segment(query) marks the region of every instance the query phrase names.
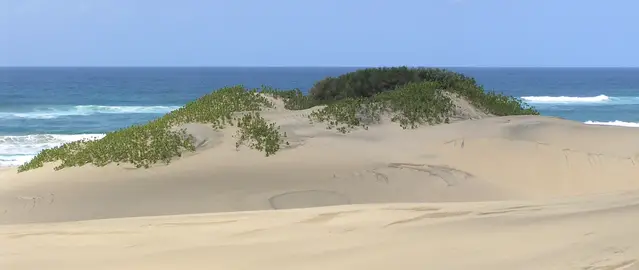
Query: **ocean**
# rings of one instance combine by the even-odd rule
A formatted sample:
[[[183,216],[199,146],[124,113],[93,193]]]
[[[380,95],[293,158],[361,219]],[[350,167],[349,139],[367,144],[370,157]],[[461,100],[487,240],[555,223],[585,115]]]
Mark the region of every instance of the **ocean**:
[[[242,84],[248,87],[270,86],[283,89],[297,88],[306,91],[317,81],[329,76],[336,76],[358,69],[354,68],[317,68],[0,68],[0,166],[17,166],[29,160],[42,149],[85,138],[101,138],[104,133],[132,125],[146,122],[181,106],[187,102],[221,87]],[[448,68],[473,77],[488,90],[493,90],[521,98],[537,108],[542,115],[555,116],[587,123],[639,127],[639,69],[609,68]]]

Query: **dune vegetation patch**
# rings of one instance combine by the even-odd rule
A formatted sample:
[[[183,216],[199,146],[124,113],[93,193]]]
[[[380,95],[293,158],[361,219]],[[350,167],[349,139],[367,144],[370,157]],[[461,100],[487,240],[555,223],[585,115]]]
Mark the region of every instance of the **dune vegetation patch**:
[[[492,91],[487,91],[472,78],[459,73],[443,69],[429,68],[390,67],[392,68],[371,68],[359,70],[336,77],[329,77],[316,83],[309,91],[309,97],[327,105],[333,101],[346,100],[350,98],[369,98],[384,92],[395,91],[408,84],[427,82],[436,83],[438,90],[453,93],[465,99],[478,108],[490,114],[498,116],[513,115],[539,115],[535,109],[517,98]]]
[[[287,135],[281,133],[276,123],[270,123],[259,114],[262,109],[275,107],[267,95],[283,100],[285,109],[292,110],[302,110],[322,105],[308,116],[312,122],[322,122],[327,124],[327,128],[345,133],[357,127],[368,128],[368,124],[379,122],[382,116],[387,115],[404,129],[417,127],[424,124],[448,123],[455,109],[450,93],[466,100],[479,110],[491,115],[534,115],[539,114],[536,110],[516,98],[493,92],[487,92],[470,77],[443,69],[395,67],[362,69],[336,77],[329,77],[314,84],[307,96],[300,90],[279,90],[266,86],[256,89],[248,89],[240,85],[219,89],[188,103],[182,107],[148,123],[128,127],[108,133],[101,139],[92,141],[86,140],[73,142],[41,151],[38,155],[18,168],[18,173],[41,167],[47,162],[59,162],[55,170],[89,164],[104,166],[111,163],[127,163],[139,168],[148,168],[155,163],[162,162],[166,164],[186,151],[195,151],[194,138],[186,129],[177,129],[180,125],[190,123],[211,124],[214,129],[222,129],[230,125],[238,127],[236,147],[244,145],[272,156],[288,143],[284,139]]]
[[[368,124],[380,121],[382,115],[390,115],[391,121],[399,123],[402,128],[416,128],[424,124],[431,124],[449,123],[451,118],[459,118],[454,112],[454,103],[453,97],[457,96],[465,100],[477,109],[487,114],[500,116],[511,115],[536,115],[540,113],[519,99],[494,92],[487,92],[471,78],[454,72],[441,69],[415,68],[398,67],[400,68],[377,68],[365,69],[346,74],[335,78],[328,78],[317,83],[310,91],[310,96],[317,100],[322,100],[328,105],[323,109],[313,112],[309,117],[314,121],[327,123],[327,127],[345,133],[357,127],[368,129]]]
[[[423,124],[438,124],[444,122],[448,123],[453,107],[452,100],[439,90],[439,84],[432,82],[422,82],[418,83],[410,83],[400,87],[394,91],[383,92],[368,98],[348,98],[330,104],[320,110],[312,112],[309,118],[314,121],[327,123],[327,129],[335,129],[342,133],[346,133],[358,126],[368,130],[368,124],[380,122],[382,115],[390,115],[391,121],[399,123],[402,128],[416,128]]]
[[[280,133],[280,128],[273,123],[269,123],[257,112],[250,112],[237,119],[237,124],[238,130],[236,134],[237,141],[235,146],[239,149],[240,145],[246,145],[252,149],[265,152],[267,157],[274,154],[279,151],[282,144],[290,144],[282,139],[287,135]]]
[[[153,164],[160,162],[169,164],[172,158],[179,157],[185,151],[195,151],[193,136],[187,133],[185,129],[172,130],[172,127],[187,123],[198,123],[211,124],[213,128],[221,129],[229,125],[244,124],[240,138],[244,141],[257,140],[251,146],[257,149],[264,149],[269,156],[273,154],[280,148],[271,144],[282,142],[281,135],[275,125],[267,125],[259,115],[259,111],[263,108],[270,108],[274,106],[265,96],[260,94],[260,89],[248,89],[242,86],[234,86],[220,89],[188,103],[184,106],[146,124],[132,126],[108,133],[102,139],[91,141],[85,140],[68,143],[57,147],[43,150],[31,160],[18,168],[18,172],[26,171],[43,166],[46,162],[61,162],[54,169],[58,170],[67,167],[82,166],[90,163],[96,166],[104,166],[111,163],[129,163],[138,168],[148,168]],[[235,112],[254,112],[249,118],[243,117],[232,117]]]

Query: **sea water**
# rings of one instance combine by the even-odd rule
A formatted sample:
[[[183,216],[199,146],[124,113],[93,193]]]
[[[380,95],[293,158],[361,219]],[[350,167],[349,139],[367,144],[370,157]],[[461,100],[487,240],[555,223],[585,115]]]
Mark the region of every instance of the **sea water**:
[[[16,166],[28,161],[41,150],[79,139],[99,139],[107,132],[135,124],[145,123],[183,105],[187,102],[221,87],[242,84],[248,87],[257,87],[264,85],[285,89],[298,88],[305,92],[317,81],[329,76],[337,76],[358,68],[0,68],[0,166]],[[534,106],[544,115],[557,116],[590,124],[597,124],[639,127],[639,69],[569,68],[448,68],[473,77],[488,90],[493,90],[518,97]]]

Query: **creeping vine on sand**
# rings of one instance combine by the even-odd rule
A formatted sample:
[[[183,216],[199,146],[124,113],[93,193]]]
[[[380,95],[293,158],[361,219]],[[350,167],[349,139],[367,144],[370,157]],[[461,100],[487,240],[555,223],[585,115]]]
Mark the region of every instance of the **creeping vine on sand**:
[[[248,118],[239,118],[240,123],[248,123],[248,129],[243,129],[243,138],[254,139],[259,143],[254,148],[265,151],[271,155],[280,148],[273,143],[279,143],[279,133],[273,124],[263,128],[259,111],[263,108],[269,108],[274,106],[265,96],[260,94],[259,89],[247,89],[242,86],[233,86],[220,89],[189,103],[182,107],[146,124],[132,126],[108,133],[104,138],[94,141],[84,140],[67,143],[60,146],[44,150],[31,160],[18,168],[18,173],[41,167],[48,162],[61,162],[54,169],[59,170],[64,168],[92,164],[96,166],[104,166],[111,163],[129,163],[138,168],[148,168],[155,163],[162,162],[168,165],[174,157],[180,157],[184,151],[195,151],[194,138],[183,129],[174,130],[174,127],[187,123],[208,123],[218,130],[233,124],[233,113],[240,112],[252,112]]]
[[[265,152],[267,157],[276,153],[282,144],[290,144],[282,139],[283,135],[280,133],[279,128],[273,123],[268,123],[258,112],[250,112],[237,119],[237,127],[239,128],[236,135],[237,140],[236,147],[238,150],[241,145],[246,145],[247,143],[250,148]]]

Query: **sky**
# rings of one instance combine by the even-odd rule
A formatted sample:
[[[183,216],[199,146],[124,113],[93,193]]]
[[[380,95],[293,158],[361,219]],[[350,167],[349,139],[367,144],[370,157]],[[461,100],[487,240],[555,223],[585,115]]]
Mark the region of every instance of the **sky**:
[[[41,0],[0,0],[0,66],[359,66],[393,66],[397,65],[455,67],[463,66],[498,67],[639,67],[639,0],[340,0]]]

